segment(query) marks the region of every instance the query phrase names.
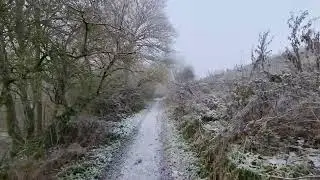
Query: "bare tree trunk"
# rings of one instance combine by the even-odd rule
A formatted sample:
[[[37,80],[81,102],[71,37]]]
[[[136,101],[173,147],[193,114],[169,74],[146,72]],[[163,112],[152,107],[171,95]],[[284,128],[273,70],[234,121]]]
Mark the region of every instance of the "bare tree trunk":
[[[8,133],[9,135],[12,139],[12,148],[13,152],[16,150],[19,145],[19,144],[23,142],[23,139],[21,135],[21,132],[18,125],[18,121],[16,115],[15,104],[11,93],[10,92],[10,85],[13,81],[10,78],[9,73],[9,69],[8,67],[9,63],[7,58],[7,54],[5,46],[5,41],[3,35],[3,30],[0,26],[0,77],[3,83],[3,86],[1,94],[3,103],[6,108],[6,121]]]
[[[134,59],[133,61],[134,57],[130,55],[129,56],[124,58],[124,68],[125,66],[124,75],[126,88],[129,88],[130,84],[129,85],[130,81],[130,77],[129,77],[131,73],[130,71],[131,69],[134,65]],[[135,45],[134,41],[130,41],[129,43],[131,44],[125,49],[129,52],[133,52],[134,51],[134,47]]]
[[[22,52],[23,54],[24,46],[24,27],[23,18],[24,20],[23,13],[23,9],[25,2],[25,0],[15,0],[16,5],[15,12],[16,19],[15,29],[17,36],[17,38],[19,46],[19,50],[20,56]]]
[[[129,78],[130,75],[130,71],[129,71],[131,68],[131,62],[132,64],[131,60],[127,59],[126,61],[125,59],[124,65],[125,69],[124,70],[124,76],[125,84],[126,88],[129,88],[130,84],[129,85],[130,79],[129,80],[130,76]]]
[[[301,58],[299,53],[299,49],[297,49],[295,50],[296,58],[296,62],[297,60],[296,65],[299,72],[302,72],[302,67]]]
[[[317,57],[316,60],[316,65],[317,71],[320,71],[320,57]]]
[[[21,63],[25,64],[29,64],[31,62],[24,56],[26,55],[25,36],[25,29],[23,23],[24,25],[23,19],[24,21],[24,12],[25,0],[15,0],[16,5],[15,10],[16,21],[15,28],[17,39],[19,45],[17,53],[18,57],[19,58]],[[27,133],[27,139],[29,139],[33,137],[35,128],[35,122],[34,109],[30,100],[28,96],[28,82],[25,80],[23,80],[18,82],[18,86],[21,94],[21,100],[23,105],[25,117],[25,124],[24,122],[25,129]]]
[[[82,52],[83,50],[83,54],[85,54],[84,59],[85,57],[85,62],[90,73],[92,72],[91,65],[90,61],[87,56],[88,50],[87,46],[88,44],[89,27],[89,25],[86,21],[84,16],[82,16],[83,20],[84,28],[85,33],[84,31],[83,47]]]
[[[43,119],[42,108],[42,89],[41,91],[42,85],[42,80],[41,73],[37,73],[35,78],[35,82],[33,86],[34,100],[36,112],[36,118],[37,122],[36,125],[37,133],[39,136],[42,132],[42,123]],[[42,37],[41,31],[40,16],[40,10],[37,6],[35,9],[36,31],[38,35]],[[41,41],[37,40],[36,45],[36,50],[35,55],[37,60],[41,58],[40,46],[40,42]]]
[[[23,142],[24,141],[21,135],[21,132],[18,125],[18,122],[16,114],[15,105],[13,98],[10,92],[9,91],[9,87],[7,82],[4,86],[3,90],[3,94],[5,98],[4,102],[6,109],[6,120],[8,131],[9,136],[12,138],[12,152],[15,153],[18,148]]]
[[[43,122],[43,115],[42,110],[43,112],[42,97],[42,90],[41,92],[42,81],[41,79],[37,79],[33,87],[34,97],[34,102],[35,106],[34,107],[36,111],[36,132],[39,136],[42,132]]]
[[[21,82],[19,86],[20,86],[19,88],[21,96],[21,99],[23,106],[25,117],[25,119],[24,124],[27,135],[27,139],[29,139],[33,137],[35,128],[35,123],[34,118],[35,118],[34,114],[34,110],[31,106],[31,101],[28,97],[28,85],[25,83]]]

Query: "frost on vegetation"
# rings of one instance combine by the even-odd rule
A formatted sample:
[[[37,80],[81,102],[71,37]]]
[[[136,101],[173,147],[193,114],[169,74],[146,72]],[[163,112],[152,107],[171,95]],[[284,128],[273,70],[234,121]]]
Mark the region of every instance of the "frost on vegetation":
[[[215,95],[211,94],[208,94],[201,96],[197,99],[191,104],[190,104],[194,111],[196,113],[202,117],[202,120],[207,121],[218,121],[224,119],[225,119],[227,108],[224,104],[225,103],[220,102],[218,98]]]
[[[219,174],[228,176],[228,169],[223,162],[226,160],[243,173],[240,177],[278,177],[278,179],[310,176],[314,177],[320,173],[319,128],[320,105],[319,88],[319,74],[305,72],[298,75],[286,73],[274,75],[282,81],[275,82],[265,77],[250,79],[243,79],[218,82],[213,80],[210,85],[211,91],[201,91],[200,85],[195,82],[175,88],[169,103],[174,107],[172,117],[180,124],[183,135],[194,144],[197,145],[196,149],[202,158],[209,175]],[[239,148],[237,144],[242,144],[243,148]],[[224,152],[229,154],[225,156]]]
[[[231,150],[228,154],[227,159],[239,170],[245,170],[255,174],[261,177],[261,178],[278,177],[294,178],[308,176],[312,177],[320,172],[319,162],[320,156],[320,150],[312,149],[308,149],[301,155],[297,155],[294,151],[287,154],[283,153],[278,154],[274,156],[266,156],[249,152],[245,152],[241,149],[239,145],[233,145]]]
[[[121,140],[130,136],[138,125],[141,118],[144,114],[144,111],[135,115],[120,122],[114,122],[118,124],[116,124],[111,131],[111,136],[116,138],[112,140],[109,144],[95,148],[87,152],[84,157],[80,160],[66,167],[62,168],[58,174],[58,178],[62,180],[81,180],[96,179],[100,179],[103,172],[108,163],[110,163],[113,159],[113,155],[121,148],[122,142]]]
[[[217,135],[218,134],[222,133],[226,128],[226,124],[222,123],[224,122],[219,121],[215,121],[213,122],[209,122],[205,124],[201,127],[205,128],[203,129],[209,132],[211,132]]]
[[[127,118],[121,122],[114,128],[113,127],[112,134],[120,138],[125,138],[130,135],[139,124],[142,118],[145,114],[147,110],[143,110],[143,111],[139,113]]]
[[[76,180],[77,179],[81,180],[90,179],[98,179],[102,173],[104,168],[107,163],[111,161],[112,157],[112,152],[116,150],[117,149],[119,145],[115,143],[115,144],[94,149],[88,152],[87,153],[80,161],[70,166],[63,168],[61,172],[58,175],[59,179],[72,180],[72,179]]]
[[[164,131],[165,129],[164,139],[165,137],[165,151],[167,157],[168,155],[168,161],[172,173],[172,177],[178,180],[181,179],[199,179],[198,174],[200,170],[199,161],[197,158],[195,153],[191,151],[189,144],[184,140],[181,134],[179,134],[176,128],[174,123],[169,121],[166,121],[164,125],[165,126]]]

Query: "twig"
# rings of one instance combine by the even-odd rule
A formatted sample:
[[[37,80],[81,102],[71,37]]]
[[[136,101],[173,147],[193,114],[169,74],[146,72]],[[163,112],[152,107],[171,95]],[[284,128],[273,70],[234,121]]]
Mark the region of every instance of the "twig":
[[[310,110],[314,116],[317,120],[318,121],[320,122],[320,121],[314,112],[312,108],[310,108]]]

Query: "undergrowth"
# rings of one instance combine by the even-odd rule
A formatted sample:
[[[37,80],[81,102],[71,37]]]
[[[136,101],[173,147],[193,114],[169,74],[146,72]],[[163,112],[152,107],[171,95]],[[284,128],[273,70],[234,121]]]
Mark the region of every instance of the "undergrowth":
[[[64,180],[80,180],[95,179],[99,179],[103,173],[106,165],[108,163],[112,160],[112,156],[113,152],[119,148],[120,144],[121,143],[113,143],[112,145],[104,146],[98,147],[100,148],[93,149],[86,153],[86,155],[78,161],[67,167],[62,168],[58,175],[57,175],[59,179]]]

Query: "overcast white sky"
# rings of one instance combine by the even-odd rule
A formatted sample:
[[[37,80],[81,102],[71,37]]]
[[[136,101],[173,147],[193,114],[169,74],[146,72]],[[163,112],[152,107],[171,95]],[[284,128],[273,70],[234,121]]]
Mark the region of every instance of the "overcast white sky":
[[[179,34],[175,46],[176,49],[186,62],[194,67],[197,75],[202,76],[206,75],[208,71],[228,68],[232,68],[235,64],[246,63],[250,62],[250,53],[251,49],[258,39],[259,32],[270,29],[271,33],[274,37],[271,48],[275,54],[286,46],[287,42],[288,28],[286,23],[291,11],[309,10],[311,16],[320,16],[320,0],[223,0],[169,0],[167,9],[169,18]]]

